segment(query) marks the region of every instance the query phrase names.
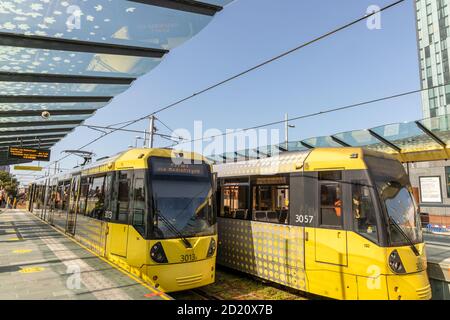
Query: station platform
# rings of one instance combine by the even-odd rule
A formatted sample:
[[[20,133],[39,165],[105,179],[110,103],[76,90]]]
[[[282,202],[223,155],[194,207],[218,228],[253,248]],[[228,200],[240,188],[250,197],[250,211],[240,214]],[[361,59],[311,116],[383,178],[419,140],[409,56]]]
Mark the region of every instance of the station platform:
[[[450,300],[450,237],[445,236],[425,234],[424,237],[426,244],[428,267],[428,274],[432,289],[433,299],[446,300]]]
[[[21,210],[0,209],[0,300],[33,300],[37,299],[94,300],[171,300],[169,296],[154,288],[92,253],[67,236],[61,233],[31,214]]]

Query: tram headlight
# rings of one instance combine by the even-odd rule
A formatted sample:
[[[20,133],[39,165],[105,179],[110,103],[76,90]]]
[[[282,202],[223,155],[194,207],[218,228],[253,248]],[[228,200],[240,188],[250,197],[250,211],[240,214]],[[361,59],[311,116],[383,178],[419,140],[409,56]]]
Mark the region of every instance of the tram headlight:
[[[397,250],[393,250],[389,257],[389,266],[394,273],[399,273],[397,274],[406,273],[406,271],[405,269],[398,253]]]
[[[207,257],[210,257],[214,255],[216,250],[216,241],[212,238],[210,242],[210,244],[208,250]]]
[[[150,251],[150,255],[153,261],[154,261],[158,263],[168,263],[167,257],[166,256],[162,245],[161,242],[156,242],[158,243],[154,244]]]

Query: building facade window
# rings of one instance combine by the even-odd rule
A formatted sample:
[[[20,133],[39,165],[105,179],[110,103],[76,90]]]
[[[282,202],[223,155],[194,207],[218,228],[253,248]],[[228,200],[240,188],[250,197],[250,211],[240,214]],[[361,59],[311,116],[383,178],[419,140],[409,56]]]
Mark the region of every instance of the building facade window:
[[[450,167],[445,167],[446,184],[447,196],[449,199],[450,197]]]

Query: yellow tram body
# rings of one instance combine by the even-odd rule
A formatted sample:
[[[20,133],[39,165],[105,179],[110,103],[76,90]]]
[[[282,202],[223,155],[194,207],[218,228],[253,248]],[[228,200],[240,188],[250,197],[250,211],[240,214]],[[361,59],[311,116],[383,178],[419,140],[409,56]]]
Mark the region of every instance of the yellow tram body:
[[[197,161],[201,165],[211,167],[204,162],[203,157],[194,153],[176,153],[172,150],[162,149],[131,149],[111,158],[80,168],[69,173],[61,174],[36,181],[31,187],[30,211],[62,230],[71,235],[92,250],[159,289],[166,292],[171,292],[190,289],[207,285],[215,281],[215,263],[216,259],[215,244],[217,240],[217,230],[215,224],[210,225],[210,233],[203,235],[182,237],[172,234],[167,238],[150,239],[137,229],[143,226],[135,227],[134,222],[138,217],[136,213],[136,185],[143,182],[134,180],[130,183],[134,188],[134,198],[130,197],[130,205],[123,209],[128,212],[118,214],[126,216],[120,223],[107,219],[96,219],[80,212],[91,212],[96,205],[88,196],[84,202],[86,208],[82,210],[83,184],[74,182],[77,176],[83,181],[94,181],[86,192],[89,196],[96,177],[104,177],[104,186],[110,174],[126,172],[132,177],[136,177],[136,172],[146,172],[151,169],[149,159],[164,159],[168,161],[181,155],[184,161]],[[68,190],[77,189],[76,193],[65,206],[65,210],[58,210],[55,199],[55,194],[60,198],[65,186],[64,181],[69,181]],[[187,170],[189,176],[190,165],[182,164],[165,164],[161,170]],[[152,248],[156,246],[164,252],[165,258],[163,262],[156,262],[151,256]],[[212,203],[213,186],[212,180],[208,180],[211,185],[206,202]],[[114,196],[120,198],[120,188]],[[214,212],[210,211],[214,224],[215,222]],[[198,212],[204,204],[197,208]],[[139,195],[143,196],[142,189]],[[123,204],[119,203],[118,208]]]
[[[283,153],[272,158],[216,165],[213,170],[218,174],[220,200],[218,224],[219,230],[218,263],[264,279],[306,292],[335,299],[431,299],[431,290],[426,271],[427,264],[426,255],[415,203],[409,192],[403,168],[400,163],[386,155],[357,148],[321,148],[303,152]],[[415,224],[408,229],[402,225],[396,225],[418,236],[413,244],[405,240],[398,230],[385,222],[393,207],[399,210],[402,205],[408,208],[407,215]],[[375,173],[386,165],[405,187],[394,189],[400,185],[390,181],[376,196],[379,184],[372,183]],[[327,206],[327,191],[334,187],[340,191],[340,203]],[[354,177],[367,177],[361,185],[353,181]],[[374,222],[363,214],[373,211]],[[376,199],[386,196],[385,205]],[[374,205],[362,207],[369,199]],[[382,206],[390,207],[387,215]],[[392,244],[390,239],[394,239],[398,244]],[[361,222],[366,217],[367,225]],[[399,200],[399,194],[405,197]],[[370,198],[362,198],[362,194]]]

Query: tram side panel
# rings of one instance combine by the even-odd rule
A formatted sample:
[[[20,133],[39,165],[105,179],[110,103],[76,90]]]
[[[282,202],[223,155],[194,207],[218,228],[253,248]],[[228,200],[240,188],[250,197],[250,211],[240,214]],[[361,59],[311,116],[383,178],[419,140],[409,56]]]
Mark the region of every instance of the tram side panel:
[[[371,287],[366,290],[366,284],[372,280],[372,271],[367,269],[367,265],[384,267],[384,251],[374,255],[374,244],[352,232],[352,209],[351,186],[342,180],[346,173],[331,171],[324,175],[314,172],[292,173],[289,178],[289,214],[288,225],[256,221],[254,212],[249,220],[241,220],[230,217],[221,217],[218,222],[219,230],[219,240],[218,263],[225,266],[302,291],[338,299],[356,299],[361,298],[380,299],[387,298],[386,281],[380,281],[380,286],[375,289]],[[338,219],[333,220],[332,216],[336,216],[336,200],[340,200]],[[347,254],[351,249],[355,254]],[[333,180],[336,173],[338,179]],[[357,278],[357,274],[364,276]],[[253,191],[250,197],[254,198]],[[379,247],[379,251],[385,250]]]
[[[306,290],[306,284],[304,264],[303,228],[284,225],[278,225],[262,222],[241,220],[225,218],[219,218],[219,250],[218,263],[222,265],[272,281],[277,283],[304,291]]]
[[[243,219],[239,211],[231,215],[224,213],[224,195],[222,186],[221,203],[219,207],[222,216],[218,218],[218,229],[219,243],[217,263],[267,280],[303,291],[307,291],[307,283],[305,267],[304,227],[281,223],[272,223],[265,221],[256,221],[256,210],[249,210],[256,198],[254,186],[257,184],[253,184],[249,187],[248,212],[247,219]],[[288,212],[289,220],[292,220],[292,215],[299,210],[298,201],[294,202],[300,187],[298,181],[291,176],[288,190],[286,192],[290,195]]]

